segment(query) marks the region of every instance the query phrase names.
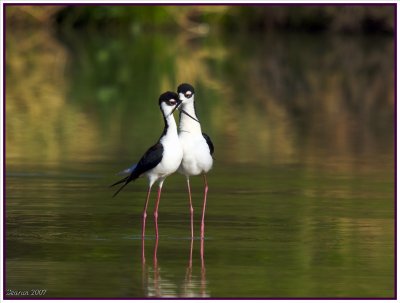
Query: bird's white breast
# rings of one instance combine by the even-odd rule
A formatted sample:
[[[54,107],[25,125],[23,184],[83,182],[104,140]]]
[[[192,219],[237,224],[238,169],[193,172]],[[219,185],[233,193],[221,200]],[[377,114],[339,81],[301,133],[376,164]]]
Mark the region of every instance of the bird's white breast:
[[[182,146],[183,152],[183,157],[182,162],[179,168],[179,172],[183,174],[188,176],[193,175],[198,175],[202,173],[206,173],[212,168],[213,160],[210,154],[209,147],[202,134],[194,134],[184,131],[179,133],[179,138]]]
[[[148,176],[151,178],[163,178],[175,172],[179,167],[182,161],[183,152],[178,135],[176,126],[175,121],[172,115],[167,118],[169,126],[167,129],[166,133],[160,140],[160,142],[163,146],[163,150],[162,159],[160,163],[150,171],[149,170]]]
[[[165,137],[160,141],[164,148],[163,156],[162,160],[157,167],[160,173],[170,174],[176,171],[179,167],[183,156],[183,152],[177,133],[173,138]]]
[[[179,168],[179,172],[187,176],[196,175],[209,172],[208,171],[212,168],[213,160],[207,143],[203,136],[200,123],[194,120],[183,113],[180,115],[179,132],[179,137],[183,151],[183,157],[182,162]],[[183,109],[192,116],[197,118],[197,116],[194,107],[194,100],[192,96],[188,103],[183,103]]]

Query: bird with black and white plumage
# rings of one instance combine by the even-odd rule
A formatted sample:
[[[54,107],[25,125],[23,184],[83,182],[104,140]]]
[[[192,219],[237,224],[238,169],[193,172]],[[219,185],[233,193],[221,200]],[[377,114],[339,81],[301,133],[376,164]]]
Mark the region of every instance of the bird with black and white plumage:
[[[201,126],[196,114],[194,97],[195,95],[195,91],[193,86],[187,83],[183,83],[178,86],[177,90],[181,104],[179,105],[181,113],[180,112],[179,127],[179,138],[183,151],[183,156],[182,161],[178,170],[180,173],[186,176],[188,190],[191,221],[191,236],[194,237],[193,224],[193,212],[194,214],[192,203],[190,181],[190,176],[199,175],[203,174],[204,182],[204,195],[201,224],[201,238],[204,239],[204,234],[205,222],[204,224],[206,206],[208,189],[208,186],[206,174],[211,170],[213,163],[214,146],[209,136],[202,132]]]
[[[183,153],[177,131],[177,126],[174,118],[173,113],[181,103],[177,94],[173,92],[165,92],[159,96],[159,104],[164,120],[165,125],[161,136],[156,144],[150,147],[140,159],[138,163],[125,170],[129,175],[110,186],[121,184],[123,185],[115,192],[114,197],[128,184],[133,181],[142,176],[148,177],[148,187],[145,205],[143,210],[142,233],[142,239],[145,235],[145,230],[148,204],[152,186],[158,181],[158,193],[154,213],[156,236],[158,239],[158,209],[162,188],[165,178],[175,172],[179,167],[182,161]]]

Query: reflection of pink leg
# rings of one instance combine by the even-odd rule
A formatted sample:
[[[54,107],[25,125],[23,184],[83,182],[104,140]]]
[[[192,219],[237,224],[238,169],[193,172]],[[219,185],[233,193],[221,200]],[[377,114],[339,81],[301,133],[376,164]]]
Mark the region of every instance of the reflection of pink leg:
[[[151,186],[150,185],[147,192],[147,196],[145,205],[143,213],[142,231],[142,238],[144,238],[145,234],[145,229],[147,213],[147,208],[150,195],[151,190]]]
[[[153,278],[154,286],[156,297],[160,297],[161,295],[160,283],[159,282],[160,279],[157,256],[158,244],[158,238],[156,238],[153,257],[153,266],[154,276]]]
[[[191,226],[191,237],[193,240],[194,236],[193,221],[193,215],[194,211],[192,205],[191,191],[189,177],[187,177],[187,183],[189,196],[190,210]]]
[[[204,185],[205,183],[204,191],[204,198],[202,214],[201,229],[201,237],[203,240],[204,236],[204,223],[205,213],[207,197],[208,187],[206,175],[204,173]]]
[[[185,282],[185,294],[189,293],[188,292],[188,287],[190,290],[191,285],[192,275],[192,264],[193,246],[193,237],[191,240],[190,250],[189,261],[188,267],[186,271]]]
[[[145,249],[144,238],[142,238],[142,288],[145,290],[147,290],[147,280],[148,282],[147,275],[145,259]]]
[[[206,296],[206,273],[204,257],[204,238],[201,238],[201,245],[200,249],[201,261],[201,295],[202,297]]]
[[[158,240],[159,235],[158,230],[158,208],[160,200],[162,185],[160,185],[158,189],[158,195],[154,212],[155,227],[156,231],[156,237]]]

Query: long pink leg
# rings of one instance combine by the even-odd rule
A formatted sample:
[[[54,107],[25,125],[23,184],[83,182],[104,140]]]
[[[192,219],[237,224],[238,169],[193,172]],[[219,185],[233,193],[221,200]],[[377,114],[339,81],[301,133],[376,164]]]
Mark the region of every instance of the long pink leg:
[[[160,184],[158,190],[158,194],[155,208],[154,213],[155,224],[156,234],[156,235],[157,240],[159,236],[158,229],[158,208],[160,200],[161,192],[162,188],[162,184]]]
[[[199,241],[201,241],[200,244],[200,249],[201,265],[202,269],[203,269],[205,264],[204,261],[204,238],[203,238]]]
[[[142,237],[142,265],[145,266],[145,246],[144,237]]]
[[[187,177],[187,183],[189,196],[190,210],[191,226],[191,237],[193,240],[194,236],[193,219],[193,214],[194,212],[192,204],[191,190],[190,185],[189,177]]]
[[[142,220],[142,263],[144,266],[145,262],[145,246],[144,242],[145,232],[146,219],[147,215],[147,208],[150,195],[151,191],[151,186],[149,186],[147,193],[146,201],[145,203]]]
[[[193,247],[193,237],[191,240],[190,253],[189,264],[189,268],[192,268],[192,263]]]
[[[153,257],[154,267],[155,268],[157,268],[158,261],[157,259],[158,243],[158,238],[156,238],[154,249]]]
[[[151,190],[151,186],[150,185],[147,192],[147,196],[145,205],[143,213],[142,230],[142,239],[144,239],[145,233],[145,229],[147,213],[147,208],[150,195]]]
[[[205,183],[204,192],[204,198],[202,214],[201,229],[201,237],[203,240],[204,236],[204,222],[206,206],[207,197],[208,189],[208,185],[206,176],[204,173],[204,185]]]

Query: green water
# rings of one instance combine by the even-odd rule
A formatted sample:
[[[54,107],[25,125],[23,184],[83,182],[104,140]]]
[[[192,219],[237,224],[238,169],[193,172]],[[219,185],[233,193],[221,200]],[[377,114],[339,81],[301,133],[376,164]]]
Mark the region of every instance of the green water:
[[[354,37],[271,34],[226,37],[213,33],[207,36],[194,37],[187,33],[155,33],[151,34],[80,32],[57,34],[36,28],[22,31],[15,30],[7,34],[6,145],[6,288],[9,292],[45,290],[45,297],[214,297],[394,297],[394,220],[393,41],[389,38],[372,36]],[[212,137],[215,147],[215,166],[208,176],[209,191],[204,242],[199,239],[203,185],[200,177],[192,177],[196,238],[191,242],[188,203],[185,178],[177,174],[166,179],[159,209],[159,241],[155,240],[152,214],[155,192],[150,203],[146,239],[141,241],[141,215],[146,193],[146,180],[140,179],[114,198],[108,185],[117,180],[115,173],[138,160],[144,151],[159,138],[163,124],[157,104],[158,94],[186,80],[196,87],[197,110],[205,132]]]

